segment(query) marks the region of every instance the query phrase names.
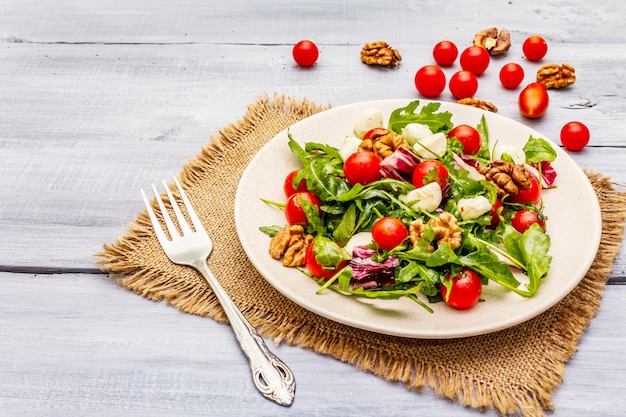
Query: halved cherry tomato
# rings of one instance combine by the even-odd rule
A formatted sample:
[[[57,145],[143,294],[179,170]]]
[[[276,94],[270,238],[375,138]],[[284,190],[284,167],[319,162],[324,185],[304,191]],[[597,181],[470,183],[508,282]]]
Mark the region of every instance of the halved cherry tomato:
[[[440,186],[442,190],[449,180],[449,173],[446,167],[440,162],[436,160],[426,160],[419,163],[414,170],[412,178],[412,184],[416,187],[421,187],[431,182],[437,182]]]
[[[303,67],[309,67],[315,64],[318,58],[319,54],[318,48],[312,41],[306,40],[302,40],[295,44],[293,48],[292,53],[294,59],[297,64]]]
[[[474,155],[480,150],[481,144],[481,138],[480,134],[476,129],[471,126],[464,124],[455,127],[448,133],[447,137],[449,138],[456,137],[463,145],[463,150],[464,154],[470,155]]]
[[[401,244],[408,236],[408,229],[401,220],[393,217],[384,217],[375,222],[372,228],[372,238],[381,249],[386,250],[390,250]]]
[[[538,181],[535,177],[531,177],[531,186],[526,189],[519,187],[518,193],[514,195],[509,195],[506,200],[508,202],[520,204],[536,204],[540,201],[541,197],[541,187]]]
[[[444,40],[436,44],[433,50],[433,58],[439,65],[444,66],[449,66],[453,64],[456,59],[458,55],[458,49],[454,43],[448,40]]]
[[[456,309],[463,310],[468,309],[476,305],[480,299],[482,292],[482,284],[480,278],[476,272],[468,268],[463,268],[453,276],[448,275],[445,280],[452,281],[451,289],[448,295],[448,289],[445,285],[441,285],[440,292],[446,304]]]
[[[528,118],[539,118],[545,114],[549,105],[549,96],[546,88],[542,83],[534,82],[525,87],[521,92],[519,96],[518,103],[519,109],[522,115]]]
[[[539,224],[540,227],[545,230],[546,228],[545,222],[541,219],[536,211],[526,210],[528,209],[522,209],[516,213],[512,220],[512,225],[518,232],[523,233],[535,223]]]
[[[317,207],[318,215],[319,213],[321,204],[318,198],[310,192],[306,191],[300,191],[291,195],[286,202],[285,211],[285,215],[287,222],[291,225],[299,224],[304,225],[308,225],[308,220],[301,204],[300,199],[305,200]]]
[[[336,273],[342,269],[347,265],[347,261],[343,260],[333,269],[325,269],[316,259],[313,250],[314,245],[310,244],[307,249],[305,253],[305,265],[308,270],[314,277],[319,278],[324,277],[325,280],[328,280],[333,277]]]
[[[492,206],[492,208],[490,212],[491,220],[492,218],[491,223],[489,227],[492,229],[494,229],[499,225],[500,221],[500,217],[502,214],[503,206],[503,202],[502,204],[501,200],[497,199]]]
[[[307,191],[306,180],[304,179],[301,180],[296,188],[294,188],[293,181],[295,177],[301,170],[294,170],[288,174],[284,181],[283,188],[285,196],[289,197],[298,191]]]
[[[484,47],[476,46],[470,46],[461,53],[460,60],[460,64],[463,70],[469,71],[477,75],[484,73],[488,67],[490,62],[490,54]]]
[[[503,86],[508,89],[514,89],[518,87],[524,79],[524,73],[523,69],[519,64],[515,63],[508,63],[502,67],[499,74],[499,78]]]
[[[362,139],[364,140],[369,139],[374,136],[378,137],[388,133],[388,130],[384,128],[380,127],[376,127],[376,128],[371,129],[365,133]]]
[[[571,151],[580,151],[589,143],[590,137],[590,133],[588,128],[583,123],[575,121],[571,121],[563,126],[560,132],[560,138],[562,143],[565,148]]]
[[[466,98],[474,96],[478,88],[478,80],[475,74],[469,71],[463,70],[459,71],[452,75],[449,82],[449,87],[450,91],[455,98],[460,99]]]
[[[365,185],[380,179],[382,175],[381,175],[380,170],[381,158],[377,156],[374,152],[368,151],[359,151],[350,155],[346,160],[344,164],[344,172],[347,180],[351,185],[360,184]]]
[[[524,42],[522,46],[523,52],[527,59],[531,61],[539,61],[546,55],[548,48],[547,43],[543,37],[536,35],[534,35],[527,38]]]
[[[443,91],[446,85],[446,77],[443,71],[438,66],[432,65],[428,65],[419,69],[415,75],[414,80],[415,86],[419,93],[426,97],[431,98],[439,96]]]

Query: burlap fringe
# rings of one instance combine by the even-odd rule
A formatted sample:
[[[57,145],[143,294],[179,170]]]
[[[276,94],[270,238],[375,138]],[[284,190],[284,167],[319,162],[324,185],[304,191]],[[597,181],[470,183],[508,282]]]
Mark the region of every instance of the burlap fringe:
[[[602,244],[595,261],[583,282],[568,296],[576,299],[563,309],[561,325],[552,331],[553,344],[558,347],[557,353],[550,358],[550,364],[534,386],[516,385],[510,381],[491,381],[481,384],[468,374],[452,372],[442,366],[435,366],[420,358],[409,356],[395,348],[400,344],[395,338],[381,335],[377,338],[386,341],[375,346],[366,346],[348,330],[338,326],[328,329],[320,321],[308,322],[299,317],[280,317],[251,307],[242,312],[263,336],[273,339],[278,344],[285,342],[337,358],[393,382],[403,382],[409,390],[420,391],[427,386],[437,395],[460,403],[467,407],[482,409],[492,408],[502,415],[518,415],[526,417],[543,417],[545,411],[553,411],[551,396],[562,380],[565,364],[576,351],[578,342],[597,311],[613,262],[618,255],[624,232],[626,193],[616,191],[608,178],[599,173],[587,172],[588,177],[599,193],[603,219]],[[144,209],[126,234],[97,254],[97,263],[122,285],[149,299],[156,301],[165,300],[176,307],[191,314],[208,315],[221,322],[228,322],[212,292],[191,284],[181,288],[179,280],[174,287],[169,278],[158,271],[138,270],[135,262],[126,258],[138,241],[151,234],[149,220]],[[186,164],[180,177],[185,186],[193,186],[195,180],[212,167],[212,163],[220,158],[223,149],[236,145],[239,136],[253,129],[257,121],[269,110],[282,112],[303,118],[328,108],[310,102],[274,95],[272,100],[266,94],[249,106],[245,118],[220,130],[220,136],[212,136],[210,144],[205,146],[199,155]]]

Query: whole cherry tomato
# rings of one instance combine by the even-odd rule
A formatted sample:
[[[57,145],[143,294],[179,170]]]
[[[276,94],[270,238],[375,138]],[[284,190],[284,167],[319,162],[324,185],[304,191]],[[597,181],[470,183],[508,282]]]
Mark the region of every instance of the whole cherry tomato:
[[[295,189],[293,182],[295,177],[301,170],[294,170],[287,175],[284,181],[283,187],[284,193],[286,197],[290,197],[290,196],[298,191],[307,191],[306,180],[303,178]]]
[[[432,65],[428,65],[419,69],[416,73],[414,79],[415,86],[419,93],[426,97],[433,98],[439,96],[443,91],[446,85],[446,78],[444,73],[439,66]]]
[[[350,185],[360,184],[365,185],[380,179],[382,175],[380,174],[381,163],[381,158],[373,152],[364,150],[351,154],[346,160],[344,164],[344,172],[347,180]]]
[[[287,222],[291,225],[299,224],[303,225],[307,225],[308,221],[300,200],[301,199],[305,200],[317,207],[318,215],[319,213],[321,204],[318,198],[310,192],[306,191],[302,191],[292,194],[287,200],[285,208],[285,215]]]
[[[474,155],[480,150],[481,146],[481,138],[480,134],[477,129],[465,124],[463,124],[455,127],[448,133],[447,137],[449,138],[456,137],[463,145],[463,153],[469,155]]]
[[[456,45],[452,42],[448,40],[444,40],[436,44],[433,50],[433,58],[439,65],[444,66],[449,66],[453,64],[456,59],[458,55],[458,49]]]
[[[440,162],[436,160],[426,160],[419,163],[414,170],[412,178],[412,183],[415,187],[419,188],[431,182],[437,182],[443,190],[445,185],[449,182],[449,173],[446,167]]]
[[[546,230],[545,222],[541,219],[536,211],[526,210],[528,209],[522,209],[516,213],[512,220],[512,225],[518,232],[523,233],[529,228],[530,228],[532,224],[537,223],[542,229]]]
[[[521,204],[536,204],[540,201],[541,197],[541,187],[538,181],[535,177],[531,177],[531,184],[529,188],[525,189],[519,187],[518,193],[514,195],[509,195],[506,199],[507,202]]]
[[[372,238],[381,249],[386,250],[390,250],[401,244],[408,236],[408,229],[401,220],[393,217],[383,217],[375,222],[372,228]]]
[[[476,92],[478,88],[478,80],[476,76],[470,71],[463,70],[457,72],[450,78],[449,85],[450,92],[459,100],[465,98],[469,97],[473,97]]]
[[[543,37],[536,35],[534,35],[527,38],[524,42],[522,46],[523,52],[527,59],[531,61],[539,61],[546,55],[548,48],[547,43]]]
[[[571,151],[580,151],[589,143],[590,137],[589,129],[582,122],[572,121],[563,126],[560,132],[560,136],[561,142],[565,148]]]
[[[508,63],[502,67],[499,74],[499,78],[503,86],[508,89],[515,89],[520,85],[524,78],[524,72],[522,67],[516,63]]]
[[[549,96],[546,88],[542,83],[534,82],[525,87],[521,92],[518,99],[518,106],[522,115],[528,118],[539,118],[545,114],[549,105]]]
[[[314,277],[319,278],[324,277],[325,280],[328,280],[334,276],[337,272],[345,267],[348,261],[343,260],[333,269],[324,268],[316,259],[313,251],[314,245],[310,244],[307,249],[305,253],[305,265],[308,270]]]
[[[452,283],[449,294],[446,285],[441,285],[440,292],[446,304],[456,309],[463,310],[468,309],[474,306],[479,302],[482,291],[482,284],[480,278],[476,272],[468,268],[463,268],[452,277],[450,273],[446,278],[446,282],[452,280]]]
[[[476,75],[479,75],[485,72],[489,65],[490,61],[490,54],[484,47],[476,46],[470,46],[461,53],[460,62],[462,69],[469,71]]]
[[[319,54],[318,48],[312,41],[306,40],[301,40],[293,46],[292,54],[294,59],[297,64],[303,67],[309,67],[315,64],[318,58]]]

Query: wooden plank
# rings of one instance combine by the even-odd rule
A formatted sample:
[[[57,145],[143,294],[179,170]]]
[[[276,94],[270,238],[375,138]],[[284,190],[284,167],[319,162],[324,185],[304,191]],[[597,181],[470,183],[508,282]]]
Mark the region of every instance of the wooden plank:
[[[166,416],[177,414],[188,416],[292,416],[314,416],[377,415],[414,416],[417,409],[421,415],[454,416],[497,416],[492,410],[482,413],[435,397],[429,389],[419,393],[407,391],[402,384],[390,383],[331,358],[291,346],[275,346],[270,340],[268,346],[292,368],[298,383],[296,401],[291,408],[279,407],[262,398],[251,383],[246,359],[239,351],[229,328],[208,319],[184,314],[164,304],[153,303],[119,287],[102,275],[70,274],[43,276],[0,273],[3,288],[0,292],[0,364],[3,376],[0,380],[0,408],[2,415],[91,416],[115,413],[127,416]],[[611,286],[606,293],[601,310],[584,337],[555,396],[555,417],[588,415],[619,416],[623,410],[626,364],[622,361],[607,362],[607,358],[618,358],[626,348],[626,324],[622,318],[622,301],[626,295],[626,286]]]

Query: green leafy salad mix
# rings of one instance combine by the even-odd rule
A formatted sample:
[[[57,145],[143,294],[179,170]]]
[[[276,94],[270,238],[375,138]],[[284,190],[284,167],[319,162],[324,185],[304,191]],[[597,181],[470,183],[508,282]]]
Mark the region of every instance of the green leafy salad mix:
[[[550,238],[547,233],[541,193],[554,187],[556,173],[551,165],[557,154],[546,140],[531,135],[523,146],[498,146],[497,140],[490,139],[485,116],[469,130],[477,139],[454,133],[451,112],[440,110],[440,103],[430,102],[421,107],[418,100],[393,110],[385,127],[380,121],[383,117],[375,111],[365,128],[356,128],[339,148],[316,142],[301,144],[289,133],[289,148],[302,165],[285,182],[286,202],[264,201],[273,207],[284,210],[287,221],[282,225],[268,225],[260,229],[270,237],[270,252],[276,260],[284,256],[283,264],[296,268],[319,284],[318,293],[329,290],[360,297],[392,299],[409,297],[430,312],[428,304],[443,301],[457,308],[470,308],[480,299],[482,286],[492,282],[527,298],[535,295],[550,267]],[[480,281],[468,290],[462,279],[468,272]],[[475,144],[470,152],[469,139]],[[449,303],[454,299],[460,299],[461,303]]]

